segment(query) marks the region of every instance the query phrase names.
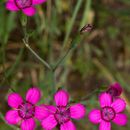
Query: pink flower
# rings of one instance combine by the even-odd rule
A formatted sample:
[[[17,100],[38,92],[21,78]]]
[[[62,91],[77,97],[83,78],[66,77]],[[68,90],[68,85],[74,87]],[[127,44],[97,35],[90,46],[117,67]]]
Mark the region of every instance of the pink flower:
[[[11,11],[17,11],[22,10],[24,14],[26,14],[28,16],[33,16],[36,12],[36,10],[34,6],[38,4],[41,4],[45,2],[47,0],[8,0],[6,4],[6,8]]]
[[[96,124],[100,123],[99,128],[99,130],[111,130],[111,121],[121,126],[126,125],[127,121],[127,116],[125,116],[127,115],[120,113],[123,112],[126,107],[126,104],[124,100],[120,98],[117,99],[112,102],[112,96],[111,98],[110,94],[104,93],[100,95],[99,99],[101,108],[100,110],[96,109],[92,110],[89,114],[89,119],[92,123]]]
[[[84,117],[85,115],[85,111],[86,113],[85,107],[81,104],[80,103],[70,106],[68,105],[69,97],[69,96],[67,92],[63,90],[60,90],[55,94],[54,99],[56,103],[56,106],[52,106],[42,105],[36,111],[39,113],[40,110],[41,112],[39,115],[39,120],[41,120],[42,127],[46,130],[51,130],[58,125],[60,128],[60,130],[76,130],[76,128],[71,119],[71,118],[76,119],[80,119]]]
[[[122,91],[123,91],[121,85],[119,83],[115,83],[111,85],[106,92],[110,94],[112,97],[116,97],[121,95]]]
[[[34,105],[40,100],[41,96],[41,91],[37,88],[30,88],[27,93],[26,96],[26,100],[23,100],[21,96],[19,94],[15,93],[13,93],[9,94],[8,99],[8,105],[13,108],[13,110],[9,110],[6,114],[5,116],[5,120],[6,120],[8,124],[14,125],[16,124],[20,124],[22,130],[34,130],[36,125],[35,122],[34,118],[38,118],[38,116],[35,111],[36,111],[36,110],[38,106]]]

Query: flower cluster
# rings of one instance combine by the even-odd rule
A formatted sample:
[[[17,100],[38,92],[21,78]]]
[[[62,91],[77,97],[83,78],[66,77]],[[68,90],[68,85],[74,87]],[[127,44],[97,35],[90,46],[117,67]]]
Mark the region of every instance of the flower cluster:
[[[78,103],[70,106],[68,103],[69,101],[69,94],[64,90],[60,90],[54,95],[54,99],[56,104],[56,106],[42,104],[40,105],[36,105],[39,100],[40,100],[41,96],[41,91],[37,88],[34,87],[34,88],[29,89],[26,95],[26,99],[24,100],[19,94],[15,93],[13,93],[9,94],[8,99],[8,105],[14,109],[8,111],[5,116],[5,121],[6,119],[7,123],[12,125],[19,124],[21,128],[21,130],[34,130],[36,126],[35,119],[38,119],[41,123],[42,127],[46,130],[52,130],[54,127],[59,126],[60,128],[60,130],[76,130],[76,128],[72,121],[72,119],[80,119],[84,117],[86,112],[86,110],[84,106],[82,104]]]
[[[29,16],[33,16],[36,12],[35,4],[36,5],[41,4],[47,1],[45,0],[8,0],[6,4],[6,8],[11,11],[17,11],[21,10],[25,15]]]
[[[76,130],[76,127],[72,120],[74,119],[78,120],[84,117],[86,112],[86,110],[85,106],[79,103],[75,104],[69,104],[69,95],[66,91],[61,89],[56,92],[54,96],[54,100],[56,105],[49,105],[45,104],[37,105],[41,97],[41,92],[38,88],[35,87],[31,88],[27,91],[26,98],[24,99],[17,93],[13,93],[9,94],[8,99],[8,104],[12,109],[7,112],[5,116],[5,120],[6,120],[8,124],[15,125],[19,125],[21,129],[22,130],[33,130],[36,128],[36,124],[35,119],[39,120],[43,129],[47,130],[51,130],[57,127],[61,130]],[[99,124],[99,130],[111,130],[111,122],[112,122],[120,126],[126,125],[127,121],[127,117],[126,115],[122,113],[124,111],[126,107],[126,103],[120,96],[123,90],[119,83],[114,83],[104,92],[100,94],[99,99],[101,109],[95,109],[91,110],[88,117],[91,122],[95,124]],[[36,13],[36,9],[35,6],[39,4],[41,4],[47,1],[48,0],[7,0],[6,4],[6,8],[11,11],[19,11],[21,10],[24,14],[28,16],[32,16]],[[80,33],[89,32],[92,30],[92,25],[88,24],[81,29]]]
[[[47,130],[51,130],[57,127],[61,130],[76,130],[76,127],[72,120],[74,119],[78,120],[84,117],[86,112],[86,110],[85,106],[79,103],[74,104],[70,104],[69,101],[69,95],[65,90],[61,89],[56,92],[54,96],[55,105],[49,105],[45,104],[37,105],[37,104],[41,97],[41,92],[38,88],[35,87],[31,88],[27,91],[26,98],[24,99],[17,93],[13,93],[9,94],[8,99],[8,105],[14,109],[8,111],[5,116],[5,120],[6,120],[8,124],[14,125],[16,124],[20,125],[21,129],[22,130],[34,130],[36,126],[35,119],[39,120],[43,129]],[[121,126],[125,125],[127,122],[127,117],[126,115],[122,113],[125,109],[126,108],[126,104],[124,100],[119,97],[122,91],[121,87],[117,82],[109,87],[107,91],[100,94],[99,99],[100,104],[101,108],[99,109],[94,109],[90,111],[89,116],[88,115],[90,121],[95,124],[100,124],[99,126],[99,130],[111,130],[111,122],[113,122]]]

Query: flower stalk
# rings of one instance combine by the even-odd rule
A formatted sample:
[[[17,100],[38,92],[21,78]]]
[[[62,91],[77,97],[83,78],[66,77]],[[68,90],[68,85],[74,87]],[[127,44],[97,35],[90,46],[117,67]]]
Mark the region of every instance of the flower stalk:
[[[52,67],[44,60],[31,48],[26,40],[27,39],[23,39],[23,42],[28,50],[40,61],[50,70],[52,70]]]
[[[29,40],[29,36],[27,32],[27,26],[26,28],[27,24],[27,16],[24,15],[21,20],[21,22],[23,29],[24,35],[23,42],[26,47],[37,59],[41,62],[50,70],[52,70],[52,67],[43,59],[30,47],[28,40]]]

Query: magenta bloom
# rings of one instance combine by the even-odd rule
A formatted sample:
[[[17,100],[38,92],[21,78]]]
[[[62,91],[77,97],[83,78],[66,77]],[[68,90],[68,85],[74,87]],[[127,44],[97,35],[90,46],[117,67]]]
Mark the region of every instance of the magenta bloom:
[[[99,128],[99,130],[111,130],[111,122],[117,123],[116,124],[121,126],[126,125],[127,121],[127,117],[126,115],[121,113],[122,112],[123,112],[126,107],[126,104],[124,100],[120,98],[114,100],[114,102],[112,102],[112,96],[111,98],[110,94],[104,93],[100,95],[99,99],[101,108],[100,110],[96,109],[92,110],[89,114],[89,119],[92,123],[96,124],[100,123]]]
[[[26,96],[26,100],[23,100],[21,96],[19,94],[15,93],[13,93],[9,94],[8,99],[8,105],[13,108],[13,110],[9,110],[6,114],[5,119],[6,120],[8,124],[14,125],[16,124],[20,124],[22,130],[34,130],[36,125],[35,122],[34,118],[36,117],[37,119],[38,115],[36,114],[36,110],[38,106],[34,105],[40,100],[41,95],[41,91],[37,88],[30,88],[27,93]]]
[[[39,120],[41,120],[42,126],[45,130],[51,130],[55,127],[57,126],[61,129],[59,130],[76,130],[76,128],[71,119],[71,118],[76,119],[80,119],[84,117],[85,115],[85,111],[86,113],[85,107],[81,104],[79,103],[71,106],[67,105],[69,100],[69,96],[67,92],[63,90],[60,90],[55,94],[54,99],[56,103],[56,106],[49,106],[41,105],[41,108],[40,106],[38,110],[37,108],[37,113],[41,113],[39,115]]]
[[[46,0],[8,0],[6,4],[6,8],[11,11],[17,11],[22,10],[24,14],[26,14],[28,16],[33,16],[36,12],[35,5],[44,3]]]
[[[119,83],[115,83],[111,85],[106,92],[110,94],[112,97],[116,97],[121,95],[122,91],[123,91],[121,85]]]

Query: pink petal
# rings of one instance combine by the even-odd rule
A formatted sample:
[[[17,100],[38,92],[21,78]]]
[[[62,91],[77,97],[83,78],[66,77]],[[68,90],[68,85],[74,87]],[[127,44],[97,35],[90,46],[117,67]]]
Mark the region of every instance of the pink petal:
[[[124,100],[120,98],[119,98],[115,100],[111,105],[114,109],[116,112],[117,113],[121,112],[126,108],[126,104]]]
[[[49,113],[46,107],[41,106],[37,106],[35,109],[35,117],[39,120],[41,120],[47,117],[48,115],[49,117]]]
[[[49,116],[45,119],[42,121],[42,127],[47,130],[50,130],[54,128],[55,126],[56,128],[57,122],[54,116],[54,115],[51,115]]]
[[[99,99],[101,107],[108,106],[110,106],[112,102],[112,99],[110,95],[106,93],[102,93],[99,97]]]
[[[78,103],[80,104],[76,104],[70,107],[70,114],[72,118],[77,119],[83,118],[85,116],[86,110],[85,108],[82,104]]]
[[[48,0],[33,0],[33,4],[41,4],[47,1]]]
[[[95,109],[93,110],[89,113],[89,119],[92,123],[97,124],[101,122],[101,114],[100,110]]]
[[[51,105],[46,105],[47,108],[50,114],[54,114],[56,111],[57,110],[56,107],[55,107]]]
[[[114,124],[115,122],[116,124],[121,126],[126,125],[126,124],[128,120],[126,115],[124,114],[116,114],[116,116],[114,120],[113,119]]]
[[[15,93],[11,93],[10,95],[9,93],[8,100],[8,104],[9,106],[14,108],[18,108],[19,105],[23,102],[22,98],[19,94]]]
[[[18,114],[18,111],[15,110],[11,110],[7,112],[5,116],[5,120],[6,120],[8,124],[17,124],[21,119]]]
[[[60,130],[76,130],[76,128],[74,124],[70,121],[69,121],[65,123],[60,126]]]
[[[36,13],[36,9],[34,7],[31,7],[23,9],[23,13],[28,16],[32,16]]]
[[[54,98],[57,106],[66,106],[68,102],[69,98],[69,97],[68,93],[64,90],[60,90],[55,94]]]
[[[23,120],[23,122],[21,124],[21,129],[24,130],[34,130],[36,126],[36,124],[34,120],[35,119],[30,118],[30,119]]]
[[[18,11],[19,10],[13,1],[8,1],[6,4],[6,9],[10,10],[11,11]]]
[[[56,112],[56,108],[52,106],[48,105],[50,106],[46,105],[39,105],[41,106],[37,106],[35,109],[35,117],[40,120],[41,120],[48,117],[49,115],[55,113]]]
[[[111,123],[110,122],[106,122],[102,120],[99,126],[99,130],[111,130]]]
[[[26,98],[27,101],[33,104],[35,104],[40,100],[41,96],[41,92],[38,88],[32,87],[34,88],[31,88],[27,91]]]

